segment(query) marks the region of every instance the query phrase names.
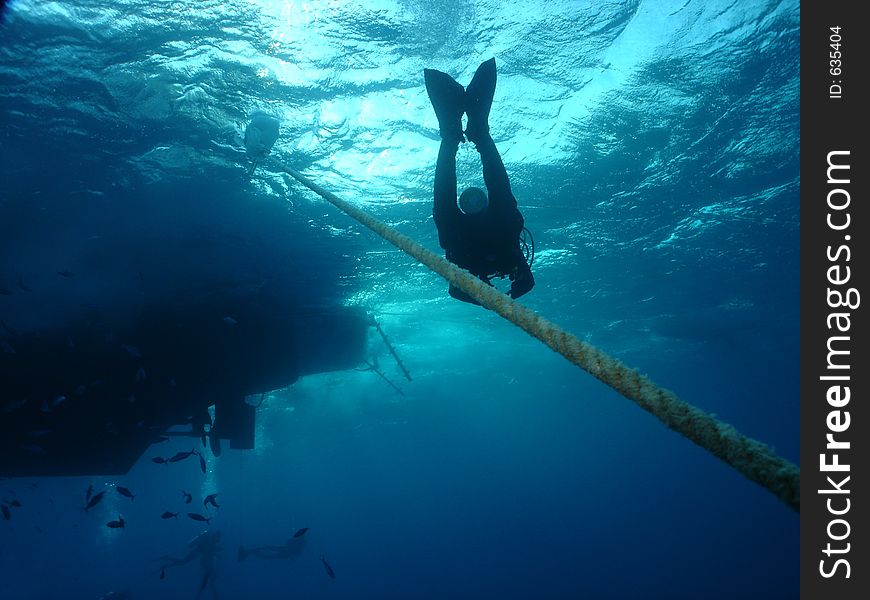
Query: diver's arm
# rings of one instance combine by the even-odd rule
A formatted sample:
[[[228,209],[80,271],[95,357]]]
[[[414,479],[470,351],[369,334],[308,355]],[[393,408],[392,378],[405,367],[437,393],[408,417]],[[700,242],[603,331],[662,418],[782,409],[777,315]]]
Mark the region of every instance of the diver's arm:
[[[512,282],[509,292],[510,296],[515,299],[527,293],[534,287],[535,283],[530,267],[519,246],[519,238],[524,227],[524,220],[511,189],[509,178],[499,153],[491,137],[487,136],[475,145],[481,156],[485,181],[489,194],[493,226],[498,229],[503,250],[513,256],[506,262],[513,263],[513,269],[508,273]]]
[[[480,154],[484,179],[490,199],[490,208],[500,211],[507,211],[518,206],[512,192],[509,177],[500,155],[491,137],[486,136],[486,138],[476,143],[476,148]]]
[[[518,257],[515,270],[509,274],[512,282],[509,292],[511,298],[516,299],[531,291],[535,284],[535,281],[528,263],[524,257]]]
[[[493,221],[501,233],[507,238],[506,243],[513,244],[513,240],[519,236],[524,226],[524,220],[511,189],[509,178],[499,153],[491,137],[487,136],[484,141],[478,142],[477,147],[482,159],[484,177],[488,192]]]
[[[462,217],[457,204],[456,175],[456,153],[459,145],[448,142],[441,142],[435,173],[433,217],[439,234],[439,242],[442,248],[447,249],[452,245],[452,239],[456,231],[456,222]]]

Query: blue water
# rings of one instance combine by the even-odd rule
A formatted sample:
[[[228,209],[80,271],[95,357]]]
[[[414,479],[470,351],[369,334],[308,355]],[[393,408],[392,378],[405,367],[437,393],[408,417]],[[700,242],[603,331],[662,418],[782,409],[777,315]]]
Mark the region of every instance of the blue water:
[[[571,2],[398,1],[306,2],[267,0],[11,2],[0,36],[0,286],[17,292],[0,298],[2,320],[26,331],[65,322],[81,304],[98,302],[119,319],[145,302],[161,302],[218,281],[290,276],[308,302],[360,305],[376,317],[414,378],[405,381],[380,338],[372,334],[369,352],[403,396],[369,370],[314,374],[267,396],[258,412],[257,449],[208,457],[207,475],[191,460],[165,468],[147,459],[191,447],[175,440],[146,453],[126,476],[2,480],[0,497],[22,503],[0,527],[0,599],[94,599],[114,590],[129,598],[194,598],[201,582],[196,562],[158,577],[156,557],[183,553],[202,523],[158,518],[164,510],[187,512],[179,490],[192,491],[196,510],[216,515],[210,526],[224,534],[216,588],[222,598],[553,598],[793,598],[798,596],[798,516],[776,498],[496,315],[448,298],[445,282],[267,164],[250,176],[241,137],[249,114],[262,109],[281,118],[281,136],[271,154],[435,251],[439,251],[430,207],[438,128],[423,86],[423,67],[445,70],[466,84],[479,63],[495,55],[500,75],[490,125],[537,246],[536,288],[520,302],[797,463],[798,449],[799,12],[797,0]],[[304,552],[290,561],[237,560],[237,546],[279,545],[300,527],[309,527]],[[467,144],[458,152],[460,186],[481,183],[475,152]],[[23,271],[48,299],[32,303],[16,290],[16,277]],[[87,515],[80,510],[87,485],[109,492]],[[75,287],[53,275],[62,267],[78,274]],[[221,509],[203,508],[201,498],[216,491]],[[128,522],[120,531],[104,527],[120,512]],[[110,488],[125,485],[138,495],[132,502]],[[335,579],[327,577],[321,555],[334,567]]]

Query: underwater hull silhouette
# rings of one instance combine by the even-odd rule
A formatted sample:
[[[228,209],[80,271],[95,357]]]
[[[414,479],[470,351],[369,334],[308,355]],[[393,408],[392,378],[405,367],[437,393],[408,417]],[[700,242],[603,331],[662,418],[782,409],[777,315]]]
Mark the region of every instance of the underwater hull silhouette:
[[[219,451],[221,439],[228,439],[232,448],[253,448],[254,408],[245,402],[245,397],[287,387],[302,375],[353,368],[363,360],[369,320],[362,311],[342,306],[292,307],[285,298],[255,295],[243,302],[237,301],[166,305],[147,309],[129,326],[106,330],[85,319],[64,329],[31,333],[0,332],[8,351],[0,354],[0,476],[110,475],[126,473],[155,439],[175,426],[190,424],[192,437],[208,432],[213,451]],[[215,419],[212,424],[207,409],[214,404]]]

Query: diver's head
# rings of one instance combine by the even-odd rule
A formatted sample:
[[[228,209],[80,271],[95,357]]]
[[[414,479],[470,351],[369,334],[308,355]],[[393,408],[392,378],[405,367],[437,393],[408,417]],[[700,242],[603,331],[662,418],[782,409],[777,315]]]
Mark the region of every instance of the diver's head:
[[[206,530],[191,540],[188,544],[189,547],[194,548],[201,548],[216,545],[220,540],[221,534],[219,530]]]
[[[464,214],[469,215],[479,214],[485,211],[488,207],[489,202],[486,193],[481,189],[477,187],[469,187],[462,192],[458,200],[458,204],[460,209]]]

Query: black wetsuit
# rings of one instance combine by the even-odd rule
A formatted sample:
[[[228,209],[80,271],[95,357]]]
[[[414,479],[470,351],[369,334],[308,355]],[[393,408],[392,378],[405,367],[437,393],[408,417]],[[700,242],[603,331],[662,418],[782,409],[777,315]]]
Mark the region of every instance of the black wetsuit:
[[[510,296],[517,298],[530,290],[534,284],[530,268],[520,247],[519,238],[524,226],[524,221],[511,190],[509,179],[500,155],[491,137],[487,135],[477,141],[476,147],[481,157],[484,179],[489,199],[488,209],[478,214],[464,214],[457,205],[456,154],[459,145],[446,140],[441,143],[435,173],[433,217],[439,234],[439,242],[449,261],[467,270],[488,283],[493,276],[509,276],[514,281]],[[448,293],[455,298],[472,303],[478,303],[452,284]]]

